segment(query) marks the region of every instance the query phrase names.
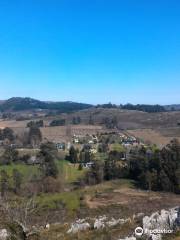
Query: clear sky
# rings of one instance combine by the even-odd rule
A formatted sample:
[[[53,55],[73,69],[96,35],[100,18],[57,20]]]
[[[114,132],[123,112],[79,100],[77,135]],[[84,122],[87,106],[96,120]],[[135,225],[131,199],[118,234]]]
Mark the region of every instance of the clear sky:
[[[180,0],[174,0],[20,0],[0,0],[0,99],[6,99],[13,96],[26,96],[44,100],[75,101],[93,103],[105,103],[110,101],[114,103],[157,103],[161,104],[180,103]]]

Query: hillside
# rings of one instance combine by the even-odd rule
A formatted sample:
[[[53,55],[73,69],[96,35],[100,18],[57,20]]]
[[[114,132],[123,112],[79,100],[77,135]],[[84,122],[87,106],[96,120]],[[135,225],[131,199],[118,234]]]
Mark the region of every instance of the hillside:
[[[128,110],[113,108],[109,109],[101,108],[89,108],[91,109],[87,109],[77,112],[71,113],[68,117],[68,118],[72,118],[76,116],[80,117],[82,122],[87,124],[90,119],[90,117],[94,124],[101,124],[106,123],[107,119],[112,119],[116,122],[119,129],[127,129],[148,128],[165,128],[178,127],[178,124],[180,120],[180,111],[149,113],[140,111],[132,110]]]
[[[67,102],[69,101],[63,102],[47,102],[29,98],[14,97],[4,101],[0,101],[0,111],[5,112],[21,111],[32,110],[38,110],[36,109],[43,110],[56,110],[59,112],[70,112],[84,109],[92,107],[92,105],[88,104],[72,102]]]

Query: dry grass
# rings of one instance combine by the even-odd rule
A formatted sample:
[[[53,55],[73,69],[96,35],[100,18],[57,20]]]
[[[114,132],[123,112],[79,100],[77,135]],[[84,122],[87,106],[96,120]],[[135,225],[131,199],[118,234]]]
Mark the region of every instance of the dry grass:
[[[178,131],[170,132],[170,128],[168,131],[165,129],[158,130],[148,129],[137,129],[135,130],[128,130],[128,133],[140,139],[144,142],[147,143],[155,144],[160,147],[162,147],[168,144],[172,139],[176,137],[177,138],[180,140],[180,134],[178,134]],[[169,134],[169,135],[167,134],[168,132]]]
[[[166,209],[180,205],[180,199],[178,195],[170,193],[154,192],[145,191],[134,188],[130,186],[124,185],[112,185],[112,188],[99,188],[94,195],[87,194],[85,200],[87,205],[90,209],[107,208],[112,207],[112,213],[114,208],[111,206],[116,206],[116,209],[126,209],[124,213],[128,216],[132,216],[134,214],[141,212],[148,214],[157,210]]]

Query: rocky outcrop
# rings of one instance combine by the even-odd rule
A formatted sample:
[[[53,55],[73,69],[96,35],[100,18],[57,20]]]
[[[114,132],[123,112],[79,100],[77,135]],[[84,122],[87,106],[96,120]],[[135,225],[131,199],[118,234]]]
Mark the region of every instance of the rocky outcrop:
[[[121,240],[136,240],[136,237],[130,236],[132,237],[127,237],[123,239],[118,239]]]
[[[130,221],[130,219],[113,219],[115,218],[108,219],[108,217],[104,215],[102,216],[100,216],[94,219],[91,218],[87,219],[80,219],[75,222],[71,224],[71,228],[66,232],[69,233],[78,233],[76,232],[87,230],[91,228],[91,229],[95,229],[97,230],[105,228],[105,227],[110,228],[115,226],[119,224],[121,225],[126,223]]]
[[[161,212],[156,212],[154,213],[150,216],[145,216],[143,219],[143,226],[144,234],[148,236],[150,239],[157,240],[161,240],[163,234],[171,233],[180,227],[180,207],[176,207],[166,211],[168,210],[161,210]]]
[[[94,225],[94,229],[101,229],[105,227],[105,223],[107,219],[107,217],[105,216],[101,216],[96,219],[95,220]]]
[[[72,224],[70,229],[69,229],[67,233],[71,233],[74,234],[80,231],[84,231],[90,229],[90,224],[88,222],[87,223],[85,219],[80,219],[78,220],[74,223]]]
[[[147,216],[143,217],[142,222],[143,222],[142,235],[145,236],[146,239],[151,240],[162,240],[162,238],[163,234],[172,233],[177,230],[180,229],[180,207],[176,207],[168,210],[161,210],[160,212],[156,212],[151,215],[152,216]],[[139,238],[134,234],[134,236],[123,238],[125,239],[118,239],[121,240],[135,240]],[[133,217],[134,221],[135,219],[139,219],[139,217],[143,216],[143,213],[139,213],[141,214],[134,215]]]
[[[7,239],[9,236],[8,231],[5,229],[1,229],[0,232],[0,240],[7,240]]]

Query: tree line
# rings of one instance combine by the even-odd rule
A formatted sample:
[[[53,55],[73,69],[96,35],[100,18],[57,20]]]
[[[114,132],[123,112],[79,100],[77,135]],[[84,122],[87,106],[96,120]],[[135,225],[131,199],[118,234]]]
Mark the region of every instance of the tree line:
[[[106,103],[108,104],[101,104],[100,106],[100,104],[95,107],[98,108],[109,108],[107,109],[116,108],[130,110],[134,110],[146,112],[152,113],[155,112],[165,112],[167,111],[165,107],[157,104],[156,105],[142,104],[136,104],[136,105],[128,103],[129,104],[124,104],[124,105],[122,104],[118,105],[110,103]]]
[[[109,180],[121,178],[128,178],[136,181],[138,185],[142,188],[147,190],[160,191],[172,192],[180,194],[180,143],[175,139],[162,149],[151,150],[144,147],[136,148],[130,151],[128,159],[124,162],[118,160],[122,157],[117,151],[110,151],[103,160],[92,159],[93,163],[90,169],[87,173],[84,181],[88,184],[96,184],[101,182],[105,180]]]
[[[15,164],[22,160],[18,153],[15,149],[6,149],[4,153],[1,158],[5,164],[14,164],[11,171],[5,168],[1,168],[0,175],[0,191],[1,197],[5,197],[9,192],[13,192],[16,194],[21,194],[23,195],[27,193],[32,194],[43,192],[47,192],[58,191],[61,189],[62,182],[58,178],[59,170],[56,164],[57,154],[58,152],[56,146],[50,142],[45,143],[41,144],[39,153],[35,156],[39,159],[39,163],[37,167],[38,169],[38,175],[32,175],[28,182],[24,177],[22,171],[17,169]],[[24,188],[22,190],[22,184]],[[2,161],[1,159],[1,165]]]

